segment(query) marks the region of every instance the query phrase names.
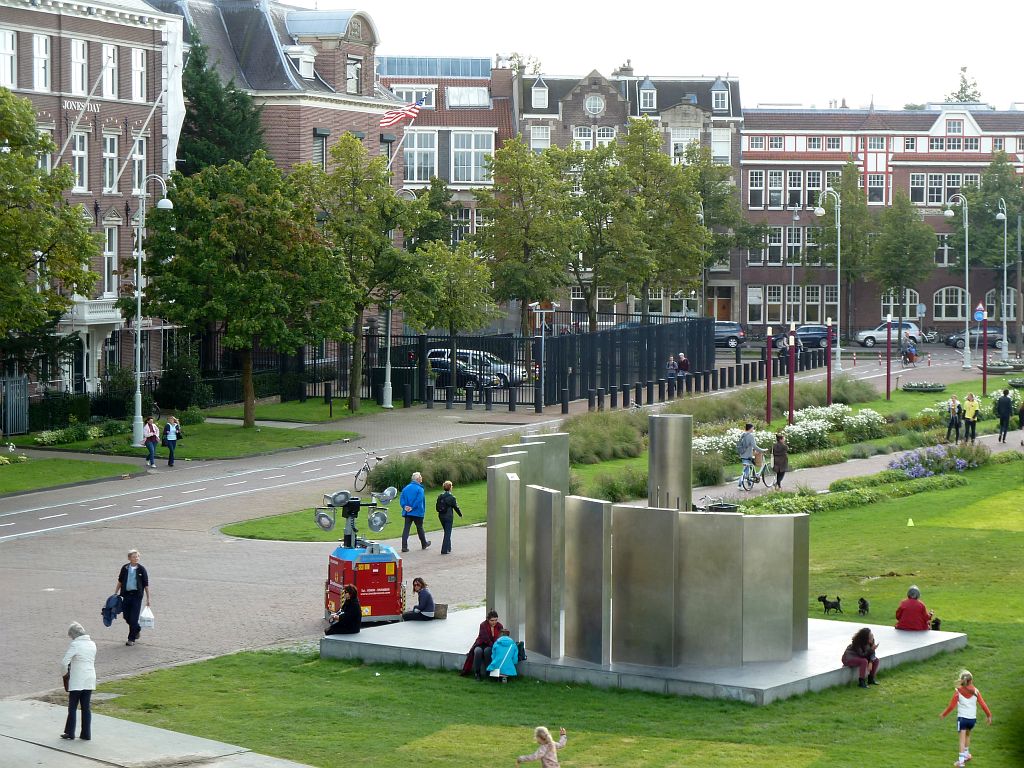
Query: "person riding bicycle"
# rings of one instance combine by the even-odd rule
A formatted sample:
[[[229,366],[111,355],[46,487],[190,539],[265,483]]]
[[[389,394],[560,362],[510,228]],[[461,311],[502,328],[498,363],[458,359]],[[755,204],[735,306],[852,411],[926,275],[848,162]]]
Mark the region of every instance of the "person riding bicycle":
[[[744,432],[741,436],[737,444],[737,453],[743,465],[743,469],[737,485],[738,488],[743,489],[743,479],[749,476],[754,467],[754,456],[755,452],[759,452],[763,454],[764,450],[757,446],[754,431],[754,425],[749,422],[745,424]]]
[[[917,352],[916,347],[912,338],[908,332],[904,330],[903,339],[903,347],[902,360],[904,364],[913,364],[916,362]]]

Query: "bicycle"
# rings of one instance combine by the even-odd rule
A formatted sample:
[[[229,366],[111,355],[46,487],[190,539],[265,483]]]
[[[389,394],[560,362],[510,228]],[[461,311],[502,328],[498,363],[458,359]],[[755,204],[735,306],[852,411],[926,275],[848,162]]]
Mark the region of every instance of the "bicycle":
[[[354,490],[358,492],[365,490],[367,483],[369,474],[374,467],[388,457],[377,454],[375,451],[368,451],[360,446],[357,448],[365,453],[363,466],[357,470],[354,479]],[[375,462],[371,468],[370,461],[371,457]]]
[[[711,497],[707,495],[704,495],[699,498],[697,503],[694,507],[695,511],[703,512],[707,512],[712,509],[721,505],[724,503],[723,497]]]
[[[162,413],[158,403],[154,400],[152,403],[151,415],[155,421],[160,421]]]
[[[771,487],[774,483],[774,471],[769,462],[765,460],[763,451],[759,451],[755,454],[761,457],[761,466],[758,467],[754,464],[744,464],[742,473],[740,479],[740,486],[743,490],[750,491],[758,482],[762,482],[766,487]]]

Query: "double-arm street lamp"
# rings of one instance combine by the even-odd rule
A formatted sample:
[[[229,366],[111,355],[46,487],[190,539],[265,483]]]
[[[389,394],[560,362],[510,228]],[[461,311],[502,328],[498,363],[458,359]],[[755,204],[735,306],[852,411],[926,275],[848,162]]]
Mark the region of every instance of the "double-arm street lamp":
[[[702,246],[701,253],[702,257],[701,266],[701,309],[698,316],[702,317],[706,315],[706,265],[703,260],[705,250]],[[701,226],[705,226],[705,211],[702,201],[698,201],[698,205],[699,209],[697,215],[697,221]],[[716,303],[716,310],[713,314],[717,320],[717,301]]]
[[[969,286],[969,210],[967,198],[961,193],[955,193],[947,200],[947,205],[960,205],[962,209],[963,223],[965,238],[965,289],[964,305],[965,317],[963,362],[962,370],[971,370],[970,337],[970,326],[971,304]],[[946,208],[943,215],[947,218],[954,218],[955,212],[950,208]]]
[[[998,202],[998,212],[996,216],[997,221],[1003,222],[1004,236],[1004,246],[1002,303],[1000,311],[1002,319],[1002,327],[1001,360],[1005,363],[1008,359],[1008,354],[1009,338],[1007,334],[1007,319],[1008,297],[1007,268],[1007,225],[1006,204],[1004,198],[1000,198]]]
[[[167,197],[167,188],[165,180],[158,174],[149,174],[142,180],[137,193],[139,200],[136,251],[136,309],[135,324],[136,328],[135,341],[135,375],[134,414],[132,436],[133,445],[143,445],[143,429],[141,379],[142,285],[143,246],[145,235],[146,188],[150,181],[158,181],[162,196],[156,203],[157,208],[163,210],[173,209],[173,204]]]
[[[827,197],[831,197],[835,205],[836,249],[837,257],[837,281],[836,312],[837,326],[835,340],[835,371],[842,372],[840,331],[844,326],[842,319],[841,304],[841,199],[840,194],[830,187],[826,187],[818,198],[818,204],[814,211],[816,217],[823,217],[826,212],[822,204]]]

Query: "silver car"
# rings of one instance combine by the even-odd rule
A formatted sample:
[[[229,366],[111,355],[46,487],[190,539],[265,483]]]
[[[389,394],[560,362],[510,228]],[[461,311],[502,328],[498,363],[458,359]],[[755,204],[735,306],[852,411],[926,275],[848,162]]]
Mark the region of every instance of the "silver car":
[[[884,342],[887,334],[887,322],[882,322],[875,328],[858,332],[855,339],[861,346],[872,347],[877,343]],[[907,321],[899,322],[893,321],[892,326],[892,341],[898,342],[902,334],[908,334],[911,342],[917,344],[921,337],[921,330],[916,323]]]

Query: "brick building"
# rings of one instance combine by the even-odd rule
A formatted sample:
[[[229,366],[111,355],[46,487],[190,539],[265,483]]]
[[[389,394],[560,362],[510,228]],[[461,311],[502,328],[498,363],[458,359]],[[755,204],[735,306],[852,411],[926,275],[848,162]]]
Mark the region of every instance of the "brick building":
[[[991,268],[970,267],[970,300],[965,296],[962,254],[951,251],[947,235],[963,221],[942,216],[950,197],[969,185],[976,185],[996,152],[1005,152],[1019,175],[1024,172],[1024,113],[996,111],[984,104],[934,104],[923,110],[890,111],[842,109],[749,109],[744,111],[742,159],[742,208],[748,220],[770,226],[764,249],[750,252],[736,274],[744,287],[743,302],[732,308],[731,317],[760,332],[767,324],[819,323],[830,317],[837,321],[836,266],[822,265],[816,251],[821,226],[834,226],[834,219],[817,219],[812,213],[824,188],[837,187],[842,168],[850,159],[859,166],[868,206],[880,209],[891,204],[896,189],[906,194],[936,231],[935,271],[900,300],[889,300],[871,282],[859,281],[853,287],[852,297],[843,296],[842,316],[849,319],[844,335],[879,323],[890,311],[946,332],[963,329],[967,310],[983,300],[993,316],[1002,281]],[[1017,317],[1018,298],[1008,308],[1009,319]],[[918,303],[926,306],[926,317],[918,317]]]
[[[58,325],[61,333],[78,332],[82,343],[74,357],[56,371],[47,371],[36,385],[95,392],[105,367],[120,364],[133,367],[134,334],[123,331],[124,321],[114,301],[135,289],[135,254],[140,196],[145,193],[148,174],[164,175],[172,168],[183,112],[180,86],[182,38],[181,19],[136,0],[110,0],[69,4],[37,0],[0,0],[0,85],[32,100],[39,130],[50,135],[58,149],[39,163],[48,169],[65,162],[73,167],[76,176],[68,201],[82,205],[95,230],[103,235],[103,251],[90,266],[102,277],[93,296],[73,296],[73,305]],[[162,329],[157,321],[142,320],[143,371],[160,366]]]

